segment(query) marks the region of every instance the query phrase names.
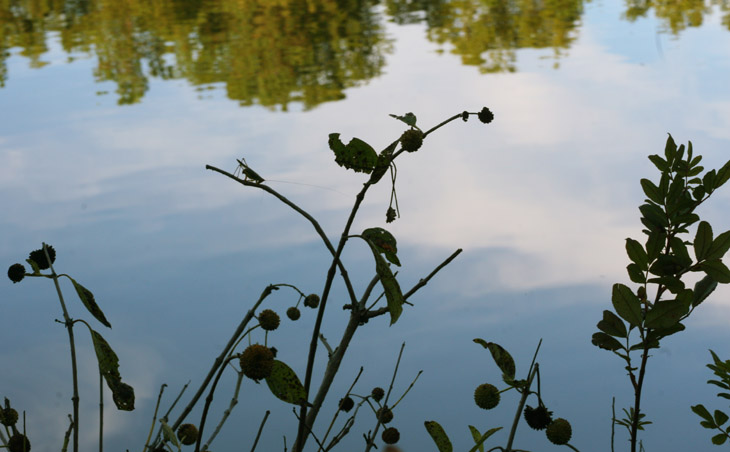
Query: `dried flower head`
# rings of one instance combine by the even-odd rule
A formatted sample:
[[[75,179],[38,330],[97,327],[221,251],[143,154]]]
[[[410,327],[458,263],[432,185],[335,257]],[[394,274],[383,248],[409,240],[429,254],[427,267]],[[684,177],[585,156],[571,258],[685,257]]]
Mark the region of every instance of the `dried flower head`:
[[[272,331],[277,329],[280,323],[280,317],[274,310],[267,309],[260,312],[258,317],[259,323],[262,328],[267,331]]]
[[[50,264],[54,263],[55,262],[56,254],[55,250],[52,246],[48,245],[46,247],[51,260],[49,264],[44,251],[42,248],[37,250],[32,251],[29,255],[29,259],[34,261],[38,265],[39,269],[44,270],[50,268]]]
[[[196,443],[198,438],[198,431],[195,425],[191,424],[183,424],[178,428],[177,435],[178,438],[183,445],[191,445]]]
[[[239,360],[241,368],[245,376],[257,381],[267,377],[271,374],[273,368],[274,356],[273,352],[266,346],[258,344],[253,344],[246,348],[242,354]]]
[[[10,280],[14,283],[20,282],[25,276],[26,270],[24,266],[19,263],[17,263],[10,266],[8,270],[8,276]]]

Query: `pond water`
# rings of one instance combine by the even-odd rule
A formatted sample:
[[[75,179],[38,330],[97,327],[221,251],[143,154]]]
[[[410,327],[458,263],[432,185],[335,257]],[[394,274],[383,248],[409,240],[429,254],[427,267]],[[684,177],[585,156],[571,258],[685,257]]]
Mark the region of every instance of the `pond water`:
[[[387,115],[414,112],[421,127],[430,127],[457,113],[489,107],[496,115],[492,124],[456,121],[431,135],[419,152],[399,157],[396,186],[401,217],[389,225],[384,222],[392,187],[383,183],[370,192],[352,231],[385,226],[398,240],[401,286],[410,288],[459,247],[465,251],[417,293],[395,326],[380,316],[359,330],[320,418],[322,432],[361,365],[365,368],[353,392],[366,395],[374,385],[388,387],[401,342],[407,342],[393,393],[400,396],[421,369],[425,371],[394,413],[403,451],[435,450],[422,421],[439,420],[459,451],[472,447],[469,423],[482,430],[504,425],[490,446],[504,445],[518,397],[509,392],[495,411],[483,412],[472,403],[473,389],[482,382],[500,383],[500,373],[487,352],[471,341],[477,337],[502,344],[517,359],[517,373],[525,373],[540,337],[541,390],[549,409],[573,423],[573,444],[583,451],[610,450],[612,396],[618,413],[631,403],[632,391],[621,360],[589,343],[616,282],[628,283],[624,239],[642,237],[638,206],[644,200],[638,179],[657,175],[646,155],[662,152],[667,133],[704,156],[705,168],[719,168],[730,157],[730,4],[726,1],[657,2],[444,0],[438,1],[282,1],[134,0],[34,1],[0,0],[0,196],[4,213],[0,221],[0,261],[10,266],[45,241],[57,249],[56,268],[91,289],[114,329],[95,326],[119,354],[121,376],[135,388],[137,410],[117,413],[107,395],[104,421],[106,450],[142,450],[161,384],[168,384],[162,406],[166,408],[187,381],[195,388],[247,310],[268,283],[291,283],[308,292],[321,292],[329,255],[308,223],[262,190],[244,187],[205,168],[206,163],[232,172],[241,156],[273,187],[316,217],[331,239],[337,239],[365,176],[337,167],[327,143],[329,133],[361,138],[379,150],[401,135],[405,125]],[[52,283],[31,279],[14,286],[7,278],[0,286],[1,395],[26,412],[27,430],[35,451],[59,449],[67,426],[71,391],[68,345]],[[687,330],[666,340],[650,359],[643,406],[651,422],[642,436],[646,450],[711,450],[710,435],[688,407],[698,403],[726,409],[707,384],[709,348],[729,358],[730,291],[722,287],[686,321]],[[266,408],[273,410],[257,450],[281,450],[292,443],[293,412],[263,387],[245,379],[236,408],[211,450],[249,449]],[[97,447],[97,376],[91,343],[81,327],[77,332],[82,390],[81,450]],[[299,322],[287,321],[267,339],[302,377],[314,312],[306,308]],[[343,255],[358,292],[373,276],[372,254],[355,240]],[[730,229],[730,190],[724,187],[699,212],[720,231]],[[333,346],[343,331],[345,288],[337,284],[322,331]],[[517,448],[544,451],[558,449],[523,424],[518,431]],[[362,433],[374,427],[373,416],[362,412],[341,450],[362,449]],[[223,380],[213,407],[215,422],[229,403],[235,378],[232,370]],[[67,282],[63,286],[72,316],[90,320]],[[282,290],[267,305],[282,314],[298,297]],[[627,450],[625,432],[616,430],[616,450]]]

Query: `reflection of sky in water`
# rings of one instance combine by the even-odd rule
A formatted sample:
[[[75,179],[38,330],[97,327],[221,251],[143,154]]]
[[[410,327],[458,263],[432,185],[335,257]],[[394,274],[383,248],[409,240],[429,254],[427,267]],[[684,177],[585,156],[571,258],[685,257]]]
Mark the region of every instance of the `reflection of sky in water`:
[[[709,168],[724,164],[730,139],[730,92],[727,88],[730,37],[711,15],[703,28],[686,30],[679,39],[656,34],[649,18],[631,24],[617,20],[621,11],[610,5],[588,5],[577,40],[554,71],[548,51],[519,51],[517,74],[481,75],[452,55],[436,56],[419,26],[394,27],[395,48],[382,77],[348,92],[347,102],[327,103],[307,113],[276,114],[259,107],[241,109],[214,90],[204,103],[182,82],[153,83],[143,104],[119,109],[110,98],[93,96],[88,60],[65,66],[61,52],[50,52],[44,70],[29,70],[21,59],[9,59],[11,78],[0,94],[0,186],[5,214],[0,227],[0,261],[10,265],[45,240],[60,252],[57,267],[93,289],[115,329],[103,333],[120,355],[121,373],[137,389],[137,414],[109,412],[105,416],[108,449],[141,447],[160,383],[169,383],[167,401],[190,378],[195,386],[258,292],[270,282],[289,282],[317,292],[328,261],[307,223],[260,191],[246,190],[203,168],[206,163],[233,170],[234,158],[242,156],[267,179],[319,185],[271,184],[315,215],[334,238],[362,177],[337,169],[325,144],[328,132],[361,137],[380,149],[402,130],[386,113],[417,112],[421,126],[429,126],[458,111],[489,106],[497,115],[494,124],[456,123],[430,137],[422,151],[399,160],[398,192],[403,218],[388,227],[400,241],[401,285],[408,288],[459,246],[466,251],[415,298],[395,329],[379,319],[359,331],[330,398],[337,401],[363,363],[366,369],[356,392],[387,385],[400,342],[408,342],[396,390],[403,390],[420,368],[426,371],[395,414],[405,451],[432,448],[421,422],[434,418],[443,424],[460,450],[469,443],[468,422],[482,428],[508,424],[512,414],[507,408],[484,414],[470,403],[474,386],[500,378],[487,353],[470,341],[477,336],[500,343],[513,353],[523,373],[539,338],[544,338],[541,356],[542,391],[550,408],[573,423],[575,443],[582,450],[605,450],[609,444],[611,395],[617,395],[617,410],[629,404],[630,387],[619,360],[589,344],[601,311],[609,306],[611,283],[625,281],[623,239],[639,236],[639,178],[655,174],[645,155],[661,152],[667,131],[680,143],[691,139]],[[7,281],[0,286],[2,341],[13,345],[0,350],[3,365],[2,394],[27,411],[35,451],[59,446],[70,406],[66,335],[51,319],[58,315],[51,285],[35,281],[14,287]],[[654,353],[648,372],[644,406],[653,424],[643,436],[647,450],[709,449],[709,436],[688,406],[701,402],[717,408],[706,364],[710,347],[727,357],[728,290],[722,290],[688,322],[688,329]],[[242,440],[248,448],[265,406],[275,409],[265,431],[265,449],[279,448],[292,412],[247,380],[239,406],[213,449],[230,450]],[[93,447],[96,385],[87,337],[79,330],[84,406],[81,432],[89,437],[81,449]],[[308,313],[303,320],[271,336],[284,361],[303,369]],[[373,191],[353,231],[383,225],[389,190],[384,185]],[[727,189],[700,211],[719,231],[729,228]],[[354,243],[346,254],[361,288],[373,270],[366,250]],[[550,451],[554,447],[522,425],[519,447]],[[344,314],[333,305],[324,333],[334,344]],[[347,444],[360,448],[360,432],[372,428],[369,416],[360,417]],[[293,298],[282,290],[271,305],[282,313]],[[221,410],[228,402],[231,380],[217,392]],[[626,436],[617,430],[618,448]],[[324,425],[333,407],[319,418]],[[517,399],[505,397],[511,410]]]

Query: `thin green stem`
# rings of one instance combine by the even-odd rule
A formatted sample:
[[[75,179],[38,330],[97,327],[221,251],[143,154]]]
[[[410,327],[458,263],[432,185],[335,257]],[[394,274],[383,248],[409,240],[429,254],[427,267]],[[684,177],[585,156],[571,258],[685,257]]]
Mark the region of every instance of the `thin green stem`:
[[[55,271],[47,248],[47,244],[43,243],[43,250],[51,271],[51,275],[53,279],[54,283],[63,312],[65,325],[68,333],[70,346],[72,370],[72,374],[73,394],[72,398],[73,410],[73,451],[78,452],[79,434],[79,405],[78,382],[78,375],[74,336],[73,331],[73,322],[68,313],[63,297],[58,280],[58,276]]]
[[[267,410],[263,419],[260,425],[254,442],[251,449],[251,452],[254,452],[255,450],[261,435],[262,431],[267,419],[270,414],[270,410]]]
[[[526,386],[522,390],[522,395],[520,399],[510,432],[507,445],[505,449],[506,452],[512,452],[512,446],[523,408],[530,393],[530,388],[533,380],[539,368],[539,364],[535,362],[528,376]]]

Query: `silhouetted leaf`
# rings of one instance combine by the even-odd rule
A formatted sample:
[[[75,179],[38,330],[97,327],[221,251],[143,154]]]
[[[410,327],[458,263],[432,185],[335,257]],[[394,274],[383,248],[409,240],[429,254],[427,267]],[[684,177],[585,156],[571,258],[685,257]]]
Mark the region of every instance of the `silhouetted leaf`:
[[[602,331],[612,336],[625,338],[628,335],[627,330],[622,320],[612,312],[604,309],[603,314],[603,319],[597,323],[597,327]]]
[[[299,405],[306,401],[306,392],[301,382],[294,371],[284,363],[278,360],[274,360],[271,374],[266,378],[266,382],[273,395],[283,401],[292,404]]]
[[[89,329],[97,358],[100,373],[104,378],[109,388],[112,392],[115,404],[119,410],[130,411],[134,409],[134,402],[135,400],[134,391],[132,387],[122,382],[119,370],[119,361],[116,354],[106,340],[96,330]]]
[[[593,334],[591,340],[592,344],[606,350],[613,351],[625,348],[618,340],[604,332],[598,332]]]
[[[339,138],[340,133],[331,133],[329,136],[329,147],[335,154],[335,160],[337,164],[348,169],[352,169],[357,172],[371,173],[375,167],[377,163],[378,156],[375,150],[367,143],[355,137],[345,146]]]
[[[379,250],[369,240],[365,240],[372,250],[376,264],[376,271],[380,278],[385,294],[391,320],[390,325],[394,324],[402,313],[405,300],[399,285],[385,260],[380,254]]]
[[[626,286],[622,284],[614,284],[612,291],[612,303],[617,314],[622,318],[634,326],[638,326],[642,323],[641,303],[637,296]]]
[[[654,304],[654,306],[647,312],[645,320],[645,326],[648,328],[668,328],[680,322],[682,316],[687,313],[687,307],[682,301],[674,299],[675,300],[662,300]]]
[[[434,441],[439,451],[440,452],[453,452],[453,447],[446,433],[442,427],[438,422],[434,421],[425,421],[424,424],[427,431]]]
[[[390,262],[398,266],[401,265],[397,256],[397,245],[396,240],[387,230],[377,227],[375,228],[369,228],[363,231],[362,236],[373,244],[377,248],[379,252],[383,253]]]
[[[473,341],[481,345],[489,350],[495,362],[503,373],[503,378],[507,381],[513,381],[516,373],[515,362],[511,356],[504,348],[497,344],[492,342],[487,342],[482,339],[474,339]]]
[[[730,270],[718,259],[707,261],[700,264],[700,268],[708,275],[718,282],[723,284],[730,283]]]
[[[677,151],[677,147],[670,133],[668,136],[665,146],[665,153],[666,161],[671,165],[675,157]]]
[[[651,262],[659,256],[665,245],[666,239],[666,234],[660,233],[653,233],[647,238],[646,248],[649,262]]]
[[[715,445],[721,445],[725,443],[727,439],[727,435],[724,433],[719,433],[721,434],[717,434],[712,437],[712,443]]]
[[[705,420],[709,422],[714,422],[712,415],[709,412],[702,404],[697,404],[699,405],[691,406],[691,410]]]
[[[706,259],[710,260],[717,259],[721,259],[730,248],[730,231],[726,231],[714,239],[707,254]]]
[[[724,424],[728,421],[728,415],[723,412],[719,410],[715,410],[714,415],[714,420],[717,426],[721,427]]]
[[[704,260],[708,254],[711,248],[713,240],[713,234],[711,226],[707,221],[701,221],[698,226],[694,241],[694,247],[696,259],[699,261]]]
[[[701,303],[714,291],[718,284],[718,282],[711,277],[707,275],[697,282],[694,287],[694,294],[692,304],[693,308],[697,306]]]
[[[644,204],[638,208],[643,215],[643,219],[647,220],[655,229],[657,228],[663,230],[668,226],[668,221],[665,214],[658,206],[651,204]]]
[[[650,200],[660,205],[663,201],[661,194],[658,187],[651,181],[647,179],[641,179],[640,183],[644,192],[648,198]]]
[[[656,167],[659,171],[664,172],[668,170],[668,166],[666,160],[665,160],[658,155],[650,155],[648,158]]]
[[[714,190],[725,184],[730,178],[730,160],[723,165],[723,167],[717,172],[717,176],[714,181]]]
[[[633,262],[627,265],[627,272],[631,281],[640,284],[644,284],[646,280],[646,274],[641,270],[640,266]]]
[[[487,431],[482,435],[479,432],[475,427],[469,425],[469,428],[472,434],[475,444],[468,452],[474,452],[478,449],[482,452],[484,451],[483,443],[496,432],[502,429],[502,427],[493,428]]]
[[[397,115],[393,114],[388,115],[403,122],[410,126],[415,127],[417,119],[415,115],[411,112],[409,112],[402,116]]]
[[[628,255],[631,260],[639,266],[641,270],[646,270],[648,267],[648,257],[646,252],[641,244],[637,241],[628,237],[626,240],[626,250]]]
[[[110,328],[112,327],[105,317],[103,313],[95,301],[93,293],[77,282],[72,278],[69,277],[81,301],[90,313],[99,321],[104,325]]]

